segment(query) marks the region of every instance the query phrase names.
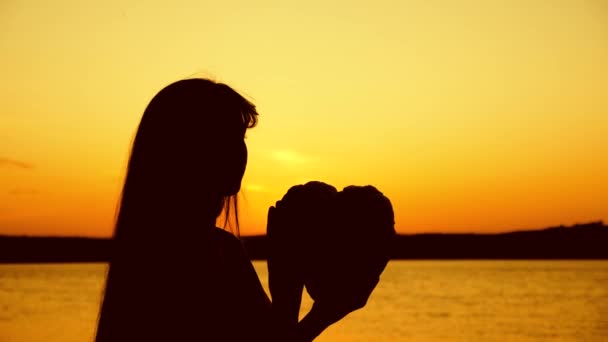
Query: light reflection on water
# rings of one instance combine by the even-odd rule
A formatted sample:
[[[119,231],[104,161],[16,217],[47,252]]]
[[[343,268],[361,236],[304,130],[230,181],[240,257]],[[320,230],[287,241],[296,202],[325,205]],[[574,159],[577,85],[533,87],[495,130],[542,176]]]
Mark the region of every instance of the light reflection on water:
[[[351,314],[325,332],[317,341],[539,341],[550,340],[573,341],[602,341],[608,337],[608,261],[391,261],[378,286],[365,308]],[[0,342],[28,342],[91,341],[95,328],[106,264],[34,264],[30,265],[0,265]],[[265,287],[267,274],[264,262],[253,262]],[[310,299],[304,298],[303,312],[310,307]]]

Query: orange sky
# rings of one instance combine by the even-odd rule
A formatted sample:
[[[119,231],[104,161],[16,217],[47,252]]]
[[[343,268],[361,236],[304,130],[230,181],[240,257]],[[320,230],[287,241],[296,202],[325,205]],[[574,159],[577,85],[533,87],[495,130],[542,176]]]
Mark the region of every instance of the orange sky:
[[[245,176],[241,216],[243,235],[264,232],[266,211],[291,185],[321,179],[340,188],[350,184],[374,184],[393,201],[398,232],[446,231],[501,231],[608,219],[608,6],[601,0],[501,1],[321,1],[221,1],[135,1],[2,1],[0,5],[0,233],[110,236],[131,140],[144,108],[158,90],[177,79],[195,76],[210,77],[229,84],[256,103],[261,114],[259,126],[248,133],[249,165]]]

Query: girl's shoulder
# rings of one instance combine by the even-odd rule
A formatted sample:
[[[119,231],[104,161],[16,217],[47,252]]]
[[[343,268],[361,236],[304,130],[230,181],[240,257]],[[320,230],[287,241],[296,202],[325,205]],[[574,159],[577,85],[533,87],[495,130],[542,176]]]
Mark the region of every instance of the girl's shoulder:
[[[220,228],[215,227],[211,231],[211,238],[216,246],[221,258],[225,261],[232,262],[239,262],[243,259],[248,260],[246,252],[241,240],[234,235],[230,232]]]
[[[237,246],[242,248],[242,244],[240,240],[234,235],[230,232],[220,228],[214,227],[211,232],[213,240],[217,243],[224,246],[231,247],[235,247]]]

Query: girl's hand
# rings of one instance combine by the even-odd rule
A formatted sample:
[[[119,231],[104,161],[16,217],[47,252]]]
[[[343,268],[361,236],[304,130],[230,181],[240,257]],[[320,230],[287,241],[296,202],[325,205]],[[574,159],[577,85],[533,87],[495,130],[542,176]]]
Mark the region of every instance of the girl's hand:
[[[301,299],[304,283],[299,271],[300,270],[299,255],[296,247],[298,242],[294,232],[285,226],[284,212],[281,209],[281,203],[279,200],[274,207],[270,207],[268,212],[267,229],[268,253],[268,267],[269,287],[272,300],[272,309],[276,319],[290,326],[295,326],[298,322]]]

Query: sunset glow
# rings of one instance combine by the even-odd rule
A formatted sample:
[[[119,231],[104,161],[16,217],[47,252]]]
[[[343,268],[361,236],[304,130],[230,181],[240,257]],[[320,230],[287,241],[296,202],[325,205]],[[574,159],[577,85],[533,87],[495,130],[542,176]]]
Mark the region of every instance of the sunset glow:
[[[230,85],[257,105],[260,116],[259,126],[247,132],[249,159],[241,199],[241,234],[264,233],[267,208],[282,196],[290,186],[318,179],[337,186],[373,184],[393,201],[397,232],[493,232],[608,219],[608,7],[604,1],[453,1],[387,1],[364,2],[311,0],[290,5],[283,1],[174,1],[169,8],[165,1],[5,1],[0,3],[0,174],[0,234],[75,235],[110,236],[132,139],[146,104],[162,87],[181,78],[207,77]]]

